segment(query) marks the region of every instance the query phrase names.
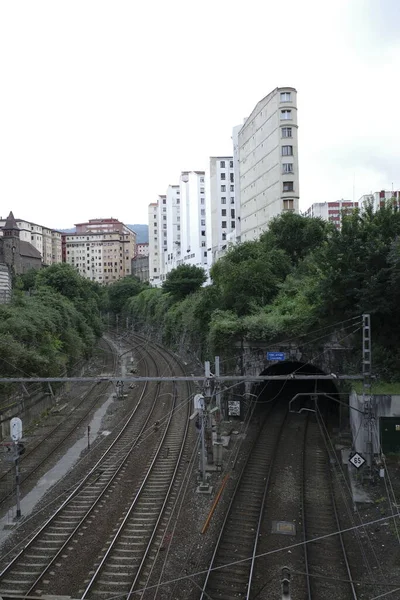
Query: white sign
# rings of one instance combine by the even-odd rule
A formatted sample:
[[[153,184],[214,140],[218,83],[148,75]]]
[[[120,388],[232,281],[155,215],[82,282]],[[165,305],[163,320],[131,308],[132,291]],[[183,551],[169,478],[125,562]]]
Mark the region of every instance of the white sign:
[[[350,459],[350,461],[357,469],[361,467],[366,461],[363,457],[363,456],[358,453],[355,453]]]
[[[15,417],[11,419],[10,424],[10,435],[12,440],[15,441],[19,441],[22,437],[22,422],[20,418],[16,417]]]
[[[205,406],[204,402],[204,398],[202,394],[196,394],[194,397],[194,409],[197,410],[204,410]]]
[[[229,400],[231,401],[228,401],[228,416],[239,416],[240,418],[240,401],[233,400]]]

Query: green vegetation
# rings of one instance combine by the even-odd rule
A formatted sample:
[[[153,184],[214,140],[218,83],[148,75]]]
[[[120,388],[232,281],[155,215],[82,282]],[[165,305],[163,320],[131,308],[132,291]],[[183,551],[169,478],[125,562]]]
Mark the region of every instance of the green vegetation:
[[[66,264],[58,264],[39,271],[31,271],[18,278],[12,302],[8,304],[0,305],[0,369],[3,376],[58,376],[78,360],[89,356],[97,337],[102,334],[102,323],[100,312],[104,299],[103,289],[98,285],[82,278],[72,267]]]
[[[250,340],[277,343],[288,338],[307,336],[310,332],[324,328],[326,341],[335,326],[338,340],[345,339],[347,345],[359,345],[359,333],[349,320],[342,328],[334,325],[368,312],[372,318],[374,371],[380,380],[390,382],[398,380],[400,376],[400,256],[400,214],[395,203],[389,202],[375,214],[370,206],[363,213],[357,212],[344,216],[341,232],[322,220],[286,213],[274,219],[258,241],[243,243],[230,249],[211,269],[211,285],[189,291],[184,285],[183,274],[170,273],[169,278],[178,282],[174,288],[148,289],[129,299],[124,308],[125,314],[131,316],[139,327],[144,327],[172,347],[189,349],[200,358],[210,357],[214,352],[223,352],[226,357],[241,341]],[[346,363],[348,372],[360,370],[360,356],[354,353]]]

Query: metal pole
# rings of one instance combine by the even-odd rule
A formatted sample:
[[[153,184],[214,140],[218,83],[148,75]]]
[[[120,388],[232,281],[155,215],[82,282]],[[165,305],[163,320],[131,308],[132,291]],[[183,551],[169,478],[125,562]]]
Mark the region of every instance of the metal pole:
[[[206,379],[204,385],[205,414],[204,421],[205,419],[205,436],[207,455],[207,464],[213,464],[214,460],[212,442],[212,427],[210,413],[211,392],[210,375],[211,375],[210,368],[210,362],[205,360],[205,375]]]
[[[206,472],[205,468],[206,464],[205,455],[205,420],[204,411],[200,409],[201,431],[201,459],[200,463],[201,473],[201,486],[207,486]]]
[[[221,398],[220,385],[217,381],[215,389],[216,401],[216,405],[217,409],[215,421],[216,421],[216,462],[217,466],[222,466],[222,455],[221,422],[222,417],[221,404]],[[220,374],[220,357],[215,355],[215,375],[217,378]]]
[[[22,518],[21,517],[20,496],[20,492],[19,469],[19,457],[18,442],[14,440],[14,453],[15,471],[16,493],[16,502],[17,506],[16,513],[16,519]]]
[[[366,450],[367,460],[367,464],[370,476],[372,475],[373,455],[373,434],[375,414],[375,409],[371,394],[371,337],[370,314],[363,314],[362,345],[363,356],[362,359],[363,381],[363,400],[367,432],[367,446]]]
[[[90,431],[91,429],[89,424],[87,427],[87,447],[89,451],[90,449]]]

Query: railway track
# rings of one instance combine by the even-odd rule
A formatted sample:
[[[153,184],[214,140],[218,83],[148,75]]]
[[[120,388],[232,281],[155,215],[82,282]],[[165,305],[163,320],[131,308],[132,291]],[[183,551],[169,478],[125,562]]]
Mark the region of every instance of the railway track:
[[[340,524],[333,491],[330,466],[319,424],[309,416],[287,413],[285,407],[277,406],[267,417],[236,486],[204,582],[200,599],[227,600],[235,597],[264,600],[281,595],[281,568],[288,567],[293,573],[291,587],[293,597],[311,600],[356,600],[358,596],[352,583],[346,583],[352,579],[344,541],[339,535],[312,542],[316,538],[339,531]],[[293,546],[290,551],[284,550],[287,546]],[[342,579],[339,585],[334,579]]]
[[[304,549],[307,596],[307,600],[329,600],[333,597],[337,600],[357,600],[358,596],[353,583],[350,567],[342,534],[332,536],[312,542],[313,539],[342,530],[341,529],[332,483],[329,459],[324,443],[320,424],[310,418],[305,429],[303,460],[303,532],[305,544]]]
[[[156,554],[157,548],[162,537],[163,525],[169,512],[168,508],[178,471],[184,451],[189,422],[190,404],[187,400],[191,391],[188,383],[173,385],[173,405],[166,422],[165,431],[144,479],[133,500],[127,508],[126,513],[118,528],[108,542],[107,549],[100,558],[94,573],[79,596],[82,600],[98,598],[106,598],[112,595],[127,597],[139,588],[145,588]],[[167,356],[170,368],[183,370],[170,353],[158,347],[158,351]],[[148,342],[145,338],[141,338],[144,345]]]
[[[144,387],[138,404],[127,420],[122,430],[92,469],[59,508],[0,574],[0,595],[42,593],[44,588],[47,593],[65,593],[52,576],[60,566],[68,572],[68,563],[79,563],[79,547],[73,542],[84,541],[86,532],[93,530],[102,519],[106,521],[112,500],[117,494],[133,462],[137,464],[137,444],[142,441],[152,422],[158,422],[157,432],[153,432],[155,438],[159,437],[157,446],[146,452],[141,450],[140,463],[143,459],[143,479],[135,486],[125,486],[125,492],[129,489],[133,499],[123,521],[127,528],[117,527],[125,532],[131,530],[134,516],[140,512],[143,532],[143,523],[152,523],[154,533],[160,521],[171,486],[168,482],[176,471],[176,460],[180,456],[182,445],[182,414],[188,421],[188,402],[183,410],[171,411],[180,399],[174,391],[163,394],[174,400],[160,402],[160,386],[147,383]],[[143,550],[136,574],[129,582],[129,586],[135,586],[146,565],[155,534],[145,530],[148,535],[147,546]],[[171,367],[165,357],[154,361],[144,347],[140,351],[143,360],[151,361],[156,374]],[[153,523],[154,515],[153,504],[158,501],[162,490],[165,501],[158,508],[159,517]],[[92,578],[91,586],[102,587],[101,577]],[[102,562],[98,572],[103,573],[109,558],[109,552]],[[169,413],[169,418],[165,420],[165,412]],[[145,468],[148,461],[150,469]],[[153,398],[149,402],[150,392]]]
[[[201,600],[205,600],[209,598],[224,600],[230,600],[235,597],[249,598],[254,565],[254,558],[257,547],[257,540],[272,468],[280,437],[282,433],[287,416],[287,408],[282,406],[275,406],[270,410],[263,423],[247,460],[241,472],[221,529],[202,589]]]
[[[94,384],[80,396],[77,402],[71,401],[68,412],[56,424],[45,431],[45,438],[34,444],[29,444],[26,453],[19,459],[21,492],[26,491],[28,484],[39,471],[44,468],[49,461],[53,459],[56,452],[61,450],[82,423],[86,422],[90,414],[97,405],[99,397],[104,396],[111,388],[109,383],[103,382],[99,384]],[[14,468],[4,471],[0,476],[0,509],[5,510],[9,505],[13,495]],[[114,376],[117,366],[117,354],[115,348],[106,342],[111,352],[107,352],[109,357],[105,362],[106,366]]]

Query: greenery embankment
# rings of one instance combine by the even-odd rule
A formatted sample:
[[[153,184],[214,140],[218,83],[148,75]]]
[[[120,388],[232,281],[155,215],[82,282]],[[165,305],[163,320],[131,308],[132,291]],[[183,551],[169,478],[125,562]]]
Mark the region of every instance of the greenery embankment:
[[[400,213],[394,203],[389,203],[374,214],[372,207],[343,217],[342,231],[319,219],[286,213],[273,220],[268,231],[257,241],[243,243],[230,249],[211,269],[212,285],[201,287],[204,277],[202,270],[195,267],[179,267],[169,275],[162,289],[149,288],[135,294],[124,304],[123,315],[131,317],[138,327],[151,333],[171,347],[193,351],[200,359],[213,357],[214,353],[227,354],[238,341],[248,339],[273,343],[296,336],[304,336],[323,327],[329,336],[335,324],[345,322],[343,336],[351,334],[355,327],[347,329],[350,319],[364,313],[371,313],[372,323],[374,370],[382,380],[393,381],[400,377],[400,353],[398,341],[400,337]],[[353,363],[347,367],[358,371],[361,353],[353,353]],[[358,345],[360,340],[353,337],[353,342]]]
[[[81,277],[74,268],[66,264],[58,264],[39,271],[31,271],[17,278],[11,304],[0,305],[0,373],[5,377],[43,376],[58,376],[66,372],[78,360],[89,357],[96,340],[102,333],[101,309],[105,301],[105,292],[102,287]]]

